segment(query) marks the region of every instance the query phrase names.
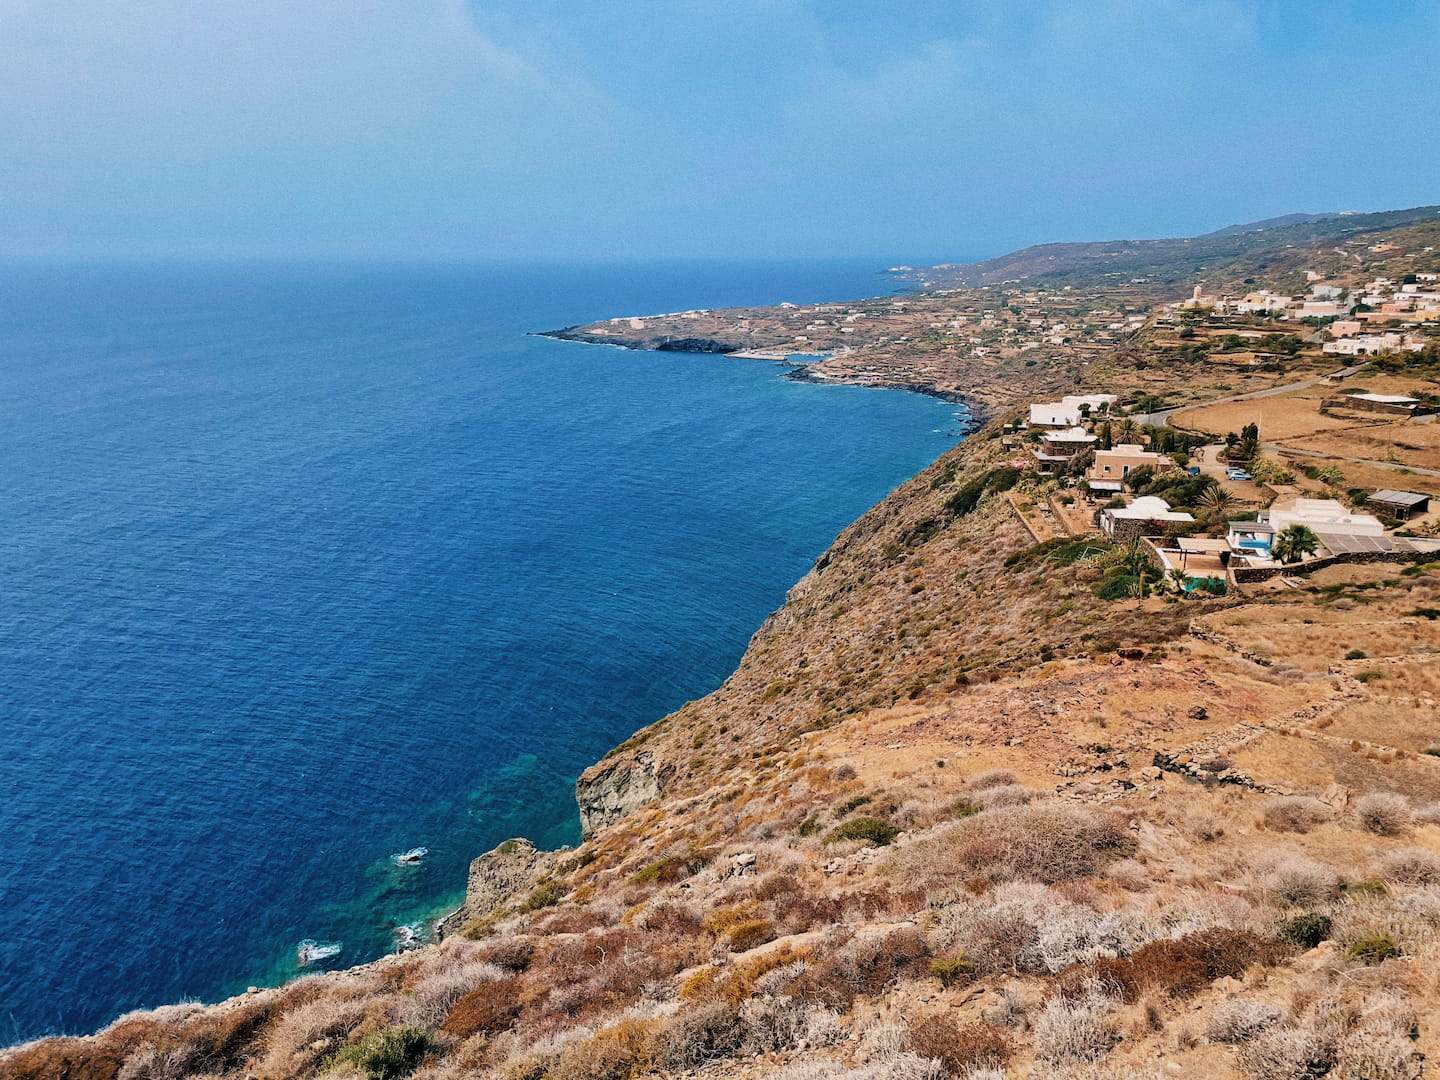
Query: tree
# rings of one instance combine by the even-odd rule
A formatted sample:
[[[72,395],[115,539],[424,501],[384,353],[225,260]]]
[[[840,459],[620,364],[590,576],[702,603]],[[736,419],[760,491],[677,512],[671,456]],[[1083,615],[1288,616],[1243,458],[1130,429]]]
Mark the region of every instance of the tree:
[[[1198,503],[1208,516],[1217,518],[1233,507],[1236,501],[1235,497],[1221,485],[1211,478],[1212,483],[1207,486],[1198,499]]]
[[[1307,555],[1315,554],[1319,546],[1319,540],[1315,533],[1307,526],[1296,524],[1281,531],[1277,536],[1272,546],[1272,554],[1283,563],[1289,563],[1299,561]]]
[[[1141,443],[1144,437],[1142,427],[1132,418],[1126,416],[1117,426],[1114,432],[1114,438],[1121,443],[1135,444]]]
[[[1114,442],[1112,425],[1110,421],[1106,420],[1101,426],[1099,431],[1100,445],[1099,449],[1108,450],[1113,448]]]
[[[1183,594],[1186,590],[1186,584],[1189,578],[1181,568],[1173,568],[1169,570],[1168,575],[1177,592]]]
[[[1244,461],[1249,461],[1255,458],[1259,451],[1259,436],[1258,425],[1251,423],[1244,426],[1241,433],[1239,442],[1234,452],[1234,456]]]
[[[1313,479],[1332,487],[1337,486],[1345,481],[1345,477],[1342,471],[1335,465],[1327,465],[1316,470]]]

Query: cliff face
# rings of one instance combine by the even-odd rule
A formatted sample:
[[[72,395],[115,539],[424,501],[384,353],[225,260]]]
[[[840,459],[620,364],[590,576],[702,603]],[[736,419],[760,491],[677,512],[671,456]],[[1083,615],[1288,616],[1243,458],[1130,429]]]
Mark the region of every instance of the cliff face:
[[[1248,600],[1098,600],[1092,587],[1113,552],[1099,542],[1037,544],[1015,509],[1041,493],[1007,474],[999,441],[983,430],[849,527],[753,638],[742,664],[720,689],[638,733],[579,780],[586,838],[578,850],[549,854],[512,840],[472,864],[469,895],[441,944],[213,1006],[178,1006],[125,1018],[95,1037],[46,1040],[0,1055],[5,1080],[371,1077],[621,1080],[640,1076],[868,1080],[987,1076],[1244,1076],[1252,1080],[1412,1080],[1436,1050],[1440,940],[1440,760],[1428,754],[1440,691],[1440,567],[1333,567],[1306,586]]]

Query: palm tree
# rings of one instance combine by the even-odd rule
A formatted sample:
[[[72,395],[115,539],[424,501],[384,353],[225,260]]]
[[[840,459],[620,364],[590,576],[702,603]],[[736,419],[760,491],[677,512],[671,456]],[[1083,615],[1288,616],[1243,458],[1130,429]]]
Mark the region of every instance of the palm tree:
[[[1306,526],[1297,524],[1284,529],[1277,535],[1272,547],[1272,554],[1283,563],[1300,561],[1305,555],[1312,555],[1318,550],[1319,540],[1315,533]]]
[[[1143,437],[1143,431],[1140,425],[1131,417],[1126,417],[1115,427],[1114,437],[1118,443],[1134,444],[1142,442]]]
[[[1181,568],[1173,568],[1168,571],[1168,575],[1177,592],[1183,594],[1186,592],[1186,584],[1189,578]]]
[[[1218,482],[1211,478],[1211,482],[1202,492],[1199,497],[1198,503],[1209,517],[1218,518],[1233,507],[1236,502],[1236,498]]]

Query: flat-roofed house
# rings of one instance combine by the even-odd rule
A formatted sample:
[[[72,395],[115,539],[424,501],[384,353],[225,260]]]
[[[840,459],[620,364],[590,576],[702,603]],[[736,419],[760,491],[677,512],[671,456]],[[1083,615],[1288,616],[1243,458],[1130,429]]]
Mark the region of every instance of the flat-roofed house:
[[[1273,526],[1277,533],[1295,525],[1303,525],[1318,533],[1329,533],[1377,536],[1384,535],[1384,524],[1372,515],[1351,511],[1335,500],[1298,498],[1284,507],[1272,505],[1271,509],[1259,512],[1258,519]]]
[[[1099,525],[1106,536],[1121,542],[1152,532],[1159,532],[1167,525],[1179,523],[1194,523],[1194,517],[1190,513],[1172,510],[1168,502],[1156,496],[1143,496],[1135,499],[1126,507],[1102,509],[1098,515]]]
[[[1140,444],[1119,444],[1108,450],[1096,450],[1094,463],[1086,474],[1090,490],[1118,492],[1122,490],[1127,477],[1138,468],[1148,467],[1158,473],[1178,466],[1168,455],[1145,450]]]
[[[1061,402],[1031,404],[1029,411],[1029,421],[1031,426],[1058,428],[1070,428],[1079,425],[1083,418],[1083,413],[1079,406],[1068,404]]]
[[[1376,491],[1366,500],[1366,504],[1390,516],[1404,521],[1429,512],[1431,495],[1421,493],[1391,489],[1382,489]]]
[[[1078,454],[1091,449],[1099,437],[1090,434],[1082,427],[1076,426],[1065,430],[1046,432],[1033,447],[1037,470],[1043,473],[1052,472]]]

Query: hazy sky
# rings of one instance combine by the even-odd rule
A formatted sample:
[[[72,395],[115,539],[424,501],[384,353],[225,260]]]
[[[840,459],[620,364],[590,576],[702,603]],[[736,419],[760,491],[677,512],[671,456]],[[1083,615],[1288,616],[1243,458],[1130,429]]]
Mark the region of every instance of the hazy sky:
[[[1041,240],[1187,234],[1291,211],[1390,208],[1440,202],[1440,2],[1428,0],[238,0],[0,0],[0,253],[498,256],[862,255],[940,258],[990,254]]]

